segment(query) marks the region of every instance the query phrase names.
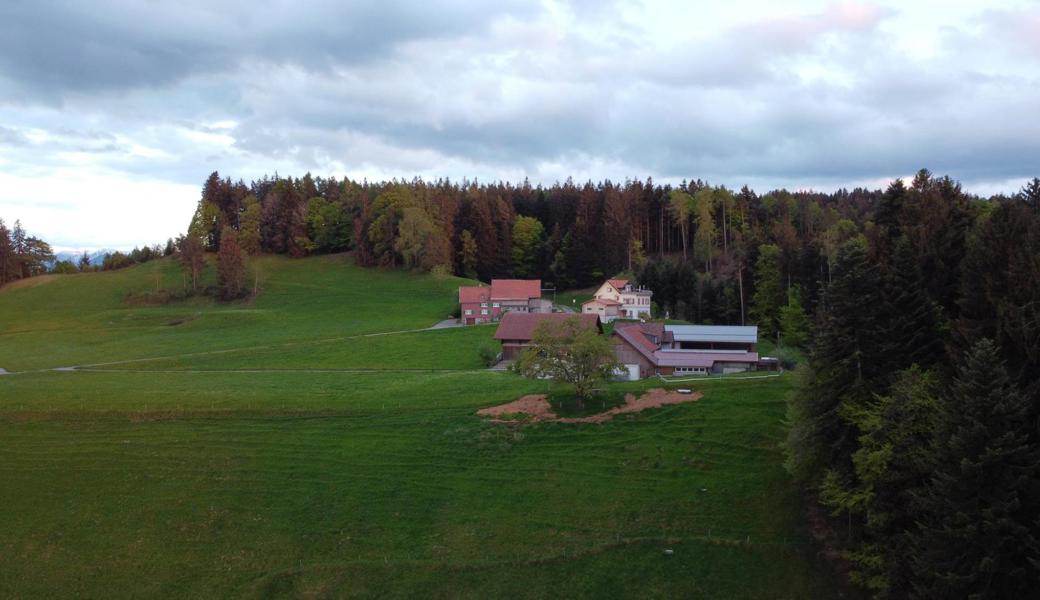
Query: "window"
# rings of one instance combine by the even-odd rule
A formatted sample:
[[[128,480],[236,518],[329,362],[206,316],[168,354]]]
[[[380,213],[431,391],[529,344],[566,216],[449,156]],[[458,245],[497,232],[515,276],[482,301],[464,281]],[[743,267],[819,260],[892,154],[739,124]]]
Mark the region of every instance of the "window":
[[[491,304],[493,308],[499,308],[501,303],[495,302]]]
[[[705,367],[675,367],[675,374],[690,374],[705,375],[708,373],[708,369]]]
[[[482,309],[481,311],[481,315],[488,315],[488,312],[490,312],[486,309]]]
[[[471,309],[465,309],[464,314],[468,316],[473,314],[473,310]]]
[[[488,303],[486,302],[481,303],[481,308],[486,308],[488,307]]]

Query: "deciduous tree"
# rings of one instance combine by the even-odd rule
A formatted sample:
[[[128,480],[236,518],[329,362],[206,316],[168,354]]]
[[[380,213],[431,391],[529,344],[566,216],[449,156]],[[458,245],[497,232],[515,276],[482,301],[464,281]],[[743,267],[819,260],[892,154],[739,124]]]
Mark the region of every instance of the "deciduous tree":
[[[546,378],[574,385],[576,395],[581,402],[591,397],[593,385],[609,377],[620,367],[615,358],[613,346],[604,336],[600,335],[597,328],[585,326],[579,316],[573,316],[561,322],[545,321],[539,324],[535,331],[531,344],[521,355],[514,366],[515,370],[526,377],[535,378]]]

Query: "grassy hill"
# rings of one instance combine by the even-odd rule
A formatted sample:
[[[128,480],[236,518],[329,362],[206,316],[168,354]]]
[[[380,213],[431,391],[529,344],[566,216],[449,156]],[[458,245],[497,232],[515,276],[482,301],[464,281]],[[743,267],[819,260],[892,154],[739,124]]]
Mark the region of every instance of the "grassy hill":
[[[849,593],[823,562],[804,528],[799,493],[780,466],[784,396],[794,388],[792,378],[703,382],[703,399],[597,425],[548,424],[519,428],[488,425],[473,415],[476,409],[546,389],[546,384],[480,369],[476,347],[491,340],[492,327],[368,335],[425,328],[449,314],[459,280],[357,269],[341,256],[293,261],[271,257],[260,261],[263,293],[255,301],[222,306],[203,299],[163,306],[128,306],[127,295],[182,282],[175,264],[163,260],[119,272],[62,277],[39,286],[0,291],[0,367],[21,372],[0,379],[0,597],[72,596],[277,597],[319,596],[584,597],[823,598]],[[113,363],[89,372],[55,372],[53,367]],[[636,391],[652,384],[616,384]]]

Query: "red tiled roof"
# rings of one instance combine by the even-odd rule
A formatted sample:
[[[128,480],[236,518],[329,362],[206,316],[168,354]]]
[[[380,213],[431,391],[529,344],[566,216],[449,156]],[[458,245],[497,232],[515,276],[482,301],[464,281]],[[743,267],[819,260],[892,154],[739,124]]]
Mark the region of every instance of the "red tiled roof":
[[[491,299],[496,300],[521,299],[541,298],[541,280],[493,279],[491,283]]]
[[[598,316],[594,314],[542,313],[529,313],[507,312],[502,318],[495,333],[494,338],[500,340],[531,340],[535,330],[540,323],[547,321],[561,324],[568,319],[577,317],[583,327],[601,329]]]
[[[607,282],[619,291],[623,291],[624,287],[628,284],[628,280],[624,279],[611,279]]]
[[[582,306],[589,304],[597,303],[606,306],[620,306],[622,303],[609,299],[594,298],[583,303]]]
[[[459,300],[460,304],[465,303],[473,303],[486,302],[489,297],[490,288],[479,286],[464,286],[459,288]]]

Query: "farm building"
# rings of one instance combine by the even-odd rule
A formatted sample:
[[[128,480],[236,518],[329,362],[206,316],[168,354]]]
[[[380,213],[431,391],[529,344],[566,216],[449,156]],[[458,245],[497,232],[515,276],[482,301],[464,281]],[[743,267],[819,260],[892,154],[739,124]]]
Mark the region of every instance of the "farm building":
[[[541,280],[493,279],[490,286],[465,286],[459,288],[460,317],[463,324],[470,325],[498,321],[506,312],[533,313],[550,313],[552,308],[551,301],[541,299]]]
[[[756,370],[761,362],[756,349],[757,339],[757,326],[743,326],[665,325],[661,323],[618,324],[611,338],[618,361],[624,365],[629,379],[636,379],[659,375],[697,375],[720,374]]]
[[[537,314],[514,312],[509,312],[503,316],[494,336],[502,344],[502,359],[507,360],[515,360],[525,348],[530,345],[537,326],[546,321],[560,323],[570,318],[578,318],[583,327],[596,328],[598,332],[602,334],[602,325],[597,315],[578,315],[563,313],[545,313]]]
[[[618,318],[625,319],[642,319],[651,317],[651,301],[652,291],[635,287],[626,279],[610,279],[603,283],[595,293],[592,299],[582,304],[582,314],[596,314],[604,322],[610,322]]]

